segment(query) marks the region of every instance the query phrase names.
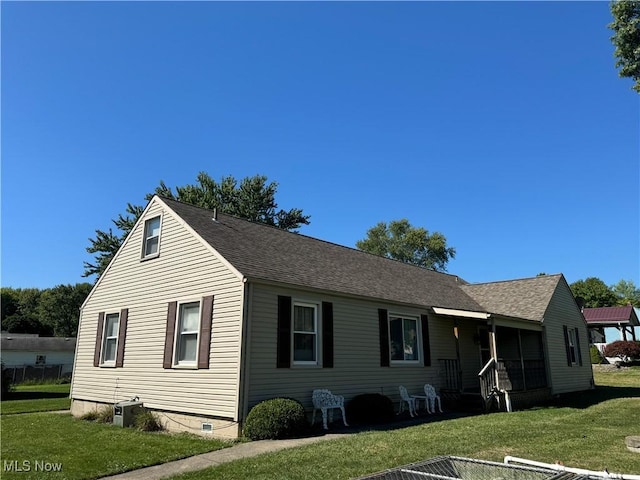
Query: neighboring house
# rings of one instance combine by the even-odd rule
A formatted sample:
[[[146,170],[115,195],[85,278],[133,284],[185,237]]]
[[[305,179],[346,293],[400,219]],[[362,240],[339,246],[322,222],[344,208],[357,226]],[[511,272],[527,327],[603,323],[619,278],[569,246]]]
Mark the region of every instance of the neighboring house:
[[[135,396],[158,415],[169,430],[213,431],[218,436],[237,437],[249,410],[261,400],[282,396],[298,399],[310,411],[313,388],[327,388],[349,399],[361,393],[381,393],[399,402],[399,385],[405,385],[411,393],[419,393],[427,382],[446,394],[483,393],[488,402],[497,397],[503,407],[508,399],[517,406],[558,394],[589,389],[593,385],[585,321],[562,274],[513,281],[470,285],[454,275],[435,272],[323,241],[155,196],[82,306],[71,396],[74,415]]]
[[[635,310],[630,304],[626,306],[591,308],[584,308],[583,313],[589,329],[590,339],[591,343],[598,344],[606,343],[606,329],[616,329],[619,333],[619,337],[623,340],[636,340],[635,328],[640,326],[640,322],[637,314]]]
[[[12,379],[18,382],[27,379],[57,378],[71,375],[73,366],[76,342],[76,338],[52,337],[40,337],[36,334],[21,334],[2,332],[0,336],[0,354],[2,362],[5,368],[9,369]]]

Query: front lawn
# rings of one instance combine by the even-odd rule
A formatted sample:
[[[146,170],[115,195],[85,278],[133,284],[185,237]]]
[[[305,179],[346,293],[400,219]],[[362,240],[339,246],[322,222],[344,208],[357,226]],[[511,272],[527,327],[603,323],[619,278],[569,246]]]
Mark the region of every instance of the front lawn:
[[[597,389],[563,400],[559,405],[510,413],[499,413],[434,422],[396,430],[359,433],[349,437],[249,458],[172,478],[182,480],[227,479],[348,479],[441,455],[454,455],[502,462],[505,455],[516,456],[549,463],[560,461],[567,466],[620,473],[640,473],[640,455],[626,449],[624,436],[640,434],[640,368],[597,374],[596,379]]]
[[[20,384],[15,386],[14,391],[10,392],[7,399],[0,402],[0,412],[2,415],[22,413],[62,410],[68,410],[70,407],[69,390],[70,392],[70,384],[57,384],[25,385]]]
[[[27,413],[19,415],[5,415],[1,416],[2,438],[1,455],[3,467],[2,480],[61,479],[92,479],[133,469],[157,464],[219,449],[231,445],[227,442],[190,435],[175,435],[163,433],[150,433],[76,419],[69,414],[43,413]],[[38,466],[47,465],[53,470],[59,464],[61,472],[37,470]],[[24,471],[17,471],[12,465],[16,465]],[[25,471],[24,466],[29,467],[30,471]]]

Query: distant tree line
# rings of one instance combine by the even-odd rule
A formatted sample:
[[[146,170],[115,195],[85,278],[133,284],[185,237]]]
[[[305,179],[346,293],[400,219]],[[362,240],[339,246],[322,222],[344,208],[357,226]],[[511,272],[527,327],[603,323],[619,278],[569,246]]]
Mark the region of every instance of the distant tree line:
[[[601,280],[596,277],[590,277],[583,280],[578,280],[570,285],[571,290],[576,298],[580,297],[583,301],[583,306],[587,308],[593,308],[632,305],[635,307],[640,307],[640,289],[636,286],[632,280],[621,280],[614,285],[608,286]]]
[[[79,309],[93,286],[89,283],[79,283],[75,285],[59,285],[49,289],[3,287],[0,289],[1,321],[2,330],[12,333],[30,333],[48,336],[75,337],[77,333],[79,320]]]

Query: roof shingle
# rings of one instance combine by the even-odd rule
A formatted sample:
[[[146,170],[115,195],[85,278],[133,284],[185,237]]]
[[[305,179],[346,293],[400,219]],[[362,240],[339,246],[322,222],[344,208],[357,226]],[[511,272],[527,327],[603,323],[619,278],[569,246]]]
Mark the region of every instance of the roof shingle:
[[[195,230],[198,235],[218,252],[248,279],[275,282],[345,294],[428,307],[435,306],[475,311],[482,310],[481,306],[458,287],[467,282],[453,275],[441,273],[366,253],[361,251],[224,214],[218,214],[214,221],[212,211],[164,198],[160,199]]]

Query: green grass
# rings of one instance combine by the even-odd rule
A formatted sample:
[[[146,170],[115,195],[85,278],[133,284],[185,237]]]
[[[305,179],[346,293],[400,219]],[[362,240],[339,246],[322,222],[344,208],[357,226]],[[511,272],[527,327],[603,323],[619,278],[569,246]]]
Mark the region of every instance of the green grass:
[[[502,462],[505,455],[515,456],[553,463],[560,461],[568,466],[597,470],[606,468],[615,473],[640,473],[640,455],[627,450],[624,441],[625,435],[639,435],[640,415],[640,368],[621,370],[596,375],[597,388],[593,391],[567,397],[555,405],[511,413],[499,413],[439,421],[394,430],[363,432],[344,438],[286,450],[237,461],[200,471],[172,477],[181,480],[226,479],[348,479],[441,455],[454,455]]]
[[[92,479],[133,469],[157,464],[219,449],[230,445],[230,443],[191,435],[172,435],[164,433],[151,433],[75,419],[70,414],[36,413],[27,413],[20,415],[5,415],[1,416],[2,438],[1,456],[3,467],[7,462],[16,461],[20,465],[27,460],[32,470],[28,472],[2,471],[2,480],[61,479]],[[49,472],[35,471],[35,461],[61,465],[61,472]]]
[[[69,396],[70,384],[32,384],[28,385],[20,384],[15,387],[14,391],[10,393],[7,400],[3,400],[0,404],[0,413],[3,415],[36,412],[59,410],[65,410],[70,408],[70,401]]]

